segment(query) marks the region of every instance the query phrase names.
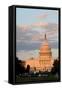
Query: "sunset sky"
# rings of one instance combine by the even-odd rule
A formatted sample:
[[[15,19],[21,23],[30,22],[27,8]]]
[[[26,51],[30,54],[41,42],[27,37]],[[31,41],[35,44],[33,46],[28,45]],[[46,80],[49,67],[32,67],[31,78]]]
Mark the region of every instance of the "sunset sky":
[[[56,10],[38,9],[32,9],[20,8],[16,8],[16,56],[21,60],[26,60],[32,57],[38,57],[38,56],[40,45],[41,47],[44,40],[44,36],[46,32],[48,42],[50,47],[51,47],[52,53],[53,58],[57,58],[58,56],[58,30],[59,32],[58,27],[58,11]]]

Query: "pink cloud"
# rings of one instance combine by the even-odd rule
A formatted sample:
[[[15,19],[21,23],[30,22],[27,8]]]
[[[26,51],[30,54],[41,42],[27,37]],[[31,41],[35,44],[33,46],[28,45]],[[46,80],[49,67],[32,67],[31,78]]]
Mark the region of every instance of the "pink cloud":
[[[17,27],[21,29],[22,31],[29,30],[30,26],[25,24],[23,25],[18,25]]]
[[[36,34],[33,36],[32,37],[33,42],[35,40],[41,40],[39,39],[43,40],[44,38],[45,37],[41,34]]]
[[[38,22],[34,23],[30,25],[25,25],[27,24],[21,25],[16,26],[21,30],[24,31],[28,30],[33,27],[44,27],[44,28],[48,26],[48,23],[46,22]]]
[[[38,23],[33,23],[32,26],[35,27],[42,27],[40,26],[44,27],[47,27],[48,25],[48,23],[46,22],[36,22]]]
[[[53,30],[49,32],[47,32],[48,37],[49,36],[57,35],[58,33],[58,31],[57,30]]]
[[[47,17],[49,15],[47,14],[44,14],[36,16],[36,18],[43,19]]]

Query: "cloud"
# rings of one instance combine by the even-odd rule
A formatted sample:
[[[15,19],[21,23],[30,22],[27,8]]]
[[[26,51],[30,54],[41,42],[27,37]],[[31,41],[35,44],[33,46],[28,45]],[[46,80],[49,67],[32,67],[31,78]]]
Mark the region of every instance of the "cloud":
[[[21,28],[16,27],[16,39],[18,42],[21,41],[29,41],[33,38],[31,37],[35,35],[35,34],[39,34],[39,32],[37,31],[35,31],[31,29],[23,31]]]
[[[32,40],[35,41],[39,40],[43,41],[44,39],[44,35],[43,35],[39,33],[40,34],[34,34],[36,35],[32,36]]]
[[[58,29],[58,25],[54,23],[50,23],[49,23],[47,28],[46,26],[47,32],[46,33],[49,38],[52,38],[50,37],[55,38],[55,36],[57,40],[58,36],[58,32],[59,30]]]
[[[16,27],[17,30],[16,31],[17,36],[16,34],[17,37],[17,40],[20,40],[18,39],[22,40],[26,39],[27,40],[31,40],[29,39],[36,40],[43,39],[45,32],[47,35],[47,37],[52,37],[53,34],[53,38],[54,37],[58,36],[58,25],[54,23],[47,23],[49,24],[45,23],[44,24],[42,23],[38,24],[40,23],[37,23],[33,24],[33,26],[36,26],[40,27],[42,25],[45,29],[46,30],[42,29],[42,26],[39,31],[38,27],[37,30],[33,30],[33,27],[28,30],[22,31],[24,30],[18,27]],[[48,27],[45,27],[46,26]]]
[[[38,56],[38,52],[40,51],[37,50],[33,50],[27,51],[27,54],[25,50],[21,50],[17,52],[16,51],[16,55],[19,59],[20,60],[26,60],[30,58],[34,57],[34,58]]]
[[[52,49],[53,48],[58,48],[58,25],[57,24],[49,23],[48,24],[46,28],[45,27],[45,31],[43,34],[42,31],[43,30],[42,28],[40,33],[38,28],[38,30],[31,29],[27,30],[24,31],[20,29],[22,28],[18,28],[17,26],[16,31],[16,51],[25,50],[27,51],[32,50],[39,49],[40,45],[42,45],[44,38],[45,32],[47,36],[47,38]]]
[[[55,31],[58,31],[58,24],[52,23],[48,23],[48,27],[45,28],[49,30],[47,31],[53,31],[51,30]]]
[[[42,47],[43,42],[39,41],[41,42],[18,42],[16,45],[16,51],[25,50],[26,52],[31,50],[35,50],[40,48],[41,45]],[[58,48],[58,42],[56,41],[48,41],[50,47],[53,48]]]
[[[58,39],[58,25],[56,24],[48,23],[48,25],[49,26],[45,27],[45,31],[43,33],[41,29],[41,34],[39,33],[40,34],[35,34],[32,38],[33,42],[35,40],[42,40],[43,42],[45,33],[47,36],[47,40],[48,38],[51,42],[51,37],[53,40],[56,39],[54,40]]]
[[[18,30],[26,31],[24,30],[29,30],[31,27],[29,25],[25,24],[21,25],[19,25],[16,27],[20,29]]]
[[[35,18],[42,19],[47,18],[48,14],[44,13],[46,14],[42,14],[34,17],[37,17]]]
[[[35,23],[34,23],[30,26],[35,27],[44,27],[44,28],[48,26],[48,23],[46,22],[37,22]]]
[[[44,28],[48,26],[48,23],[46,22],[34,22],[36,23],[32,23],[31,25],[25,25],[27,24],[22,25],[18,25],[17,28],[19,28],[19,30],[25,31],[29,30],[33,28],[39,27],[43,27]]]
[[[39,49],[39,48],[41,44],[41,42],[18,42],[16,45],[16,49],[17,51],[24,50],[26,51]]]

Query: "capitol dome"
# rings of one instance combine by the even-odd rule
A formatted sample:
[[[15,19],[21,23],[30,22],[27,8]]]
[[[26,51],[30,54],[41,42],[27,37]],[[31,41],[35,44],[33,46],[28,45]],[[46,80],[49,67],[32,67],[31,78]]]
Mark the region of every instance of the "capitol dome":
[[[42,46],[41,45],[39,51],[40,49],[38,58],[35,58],[34,60],[34,57],[32,61],[32,59],[26,60],[26,68],[28,64],[29,66],[30,64],[30,70],[34,71],[37,70],[35,71],[40,71],[44,72],[45,71],[49,71],[50,72],[53,65],[53,61],[52,63],[53,59],[52,61],[52,55],[51,48],[49,46],[48,41],[46,37],[46,33],[45,36],[44,42]],[[35,69],[34,70],[34,68],[35,68]]]
[[[41,55],[46,54],[48,54],[46,53],[51,54],[53,54],[51,52],[51,48],[50,48],[46,37],[46,33],[45,35],[45,39],[43,45],[41,46],[39,50],[40,50],[39,54],[43,54]]]

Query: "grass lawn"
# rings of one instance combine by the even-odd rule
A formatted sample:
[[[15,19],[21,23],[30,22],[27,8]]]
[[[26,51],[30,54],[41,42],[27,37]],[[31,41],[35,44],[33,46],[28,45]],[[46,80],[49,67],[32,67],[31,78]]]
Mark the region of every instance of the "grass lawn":
[[[59,78],[54,75],[50,74],[46,75],[44,75],[36,76],[37,75],[31,76],[21,76],[17,75],[16,78],[16,83],[20,82],[19,83],[31,82],[35,82],[40,81],[41,82],[45,82],[50,81],[48,82],[53,81],[57,81],[58,79]]]

